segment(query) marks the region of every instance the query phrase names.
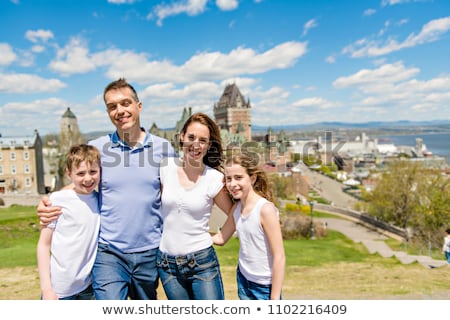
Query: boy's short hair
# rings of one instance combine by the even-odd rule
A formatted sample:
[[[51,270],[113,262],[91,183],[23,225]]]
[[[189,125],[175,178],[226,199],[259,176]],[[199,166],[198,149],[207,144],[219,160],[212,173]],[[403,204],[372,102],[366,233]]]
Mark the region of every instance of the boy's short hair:
[[[66,161],[66,169],[70,172],[75,168],[79,167],[80,163],[84,161],[91,165],[94,163],[100,164],[100,154],[97,148],[91,145],[85,144],[78,144],[72,146],[67,154]]]

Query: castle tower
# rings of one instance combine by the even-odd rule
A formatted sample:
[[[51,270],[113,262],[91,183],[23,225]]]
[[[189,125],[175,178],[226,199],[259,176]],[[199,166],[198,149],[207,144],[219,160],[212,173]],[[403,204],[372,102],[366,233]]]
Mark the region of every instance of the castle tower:
[[[60,152],[63,154],[67,153],[70,147],[75,144],[83,142],[83,139],[78,126],[77,119],[74,113],[68,107],[62,116],[60,124]]]
[[[231,134],[237,134],[243,137],[247,141],[251,141],[251,107],[249,99],[247,102],[241,93],[236,84],[228,84],[226,87],[219,101],[214,106],[214,113],[215,121],[220,129],[224,129]]]

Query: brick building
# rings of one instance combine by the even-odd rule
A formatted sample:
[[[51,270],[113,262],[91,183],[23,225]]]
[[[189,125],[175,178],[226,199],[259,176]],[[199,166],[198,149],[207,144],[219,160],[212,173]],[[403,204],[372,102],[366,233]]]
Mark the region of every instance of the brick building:
[[[245,141],[251,141],[251,106],[250,101],[244,98],[236,84],[228,84],[226,87],[219,101],[215,104],[213,109],[215,120],[220,129],[225,130],[229,133],[234,135],[235,134],[242,136]]]
[[[45,194],[44,171],[42,149],[42,141],[36,129],[34,135],[29,137],[4,137],[0,136],[0,194]]]

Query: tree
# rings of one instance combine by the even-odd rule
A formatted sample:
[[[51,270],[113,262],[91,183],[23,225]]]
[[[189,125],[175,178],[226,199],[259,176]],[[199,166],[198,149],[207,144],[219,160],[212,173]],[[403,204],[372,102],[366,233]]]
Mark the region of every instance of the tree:
[[[445,176],[437,172],[429,172],[426,184],[427,188],[425,193],[421,198],[421,205],[419,208],[419,213],[413,227],[415,231],[415,237],[422,243],[428,242],[435,247],[440,247],[442,244],[442,239],[444,232],[449,226],[448,224],[450,220],[450,180]]]
[[[449,220],[449,212],[450,208],[449,197],[449,181],[447,177],[443,176],[439,170],[425,168],[420,162],[412,162],[408,160],[395,160],[388,164],[386,171],[381,174],[372,193],[368,197],[369,202],[368,211],[369,214],[376,217],[385,222],[387,222],[407,230],[411,230],[415,238],[423,242],[430,241],[435,245],[441,242],[442,235],[435,237],[431,235],[439,234]],[[407,236],[407,242],[410,236]]]

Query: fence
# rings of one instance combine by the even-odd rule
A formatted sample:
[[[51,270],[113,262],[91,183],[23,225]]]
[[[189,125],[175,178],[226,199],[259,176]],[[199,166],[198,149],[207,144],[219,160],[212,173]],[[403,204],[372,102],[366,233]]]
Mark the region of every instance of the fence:
[[[315,208],[320,211],[334,213],[343,215],[349,217],[366,226],[371,227],[375,229],[380,230],[400,238],[405,239],[407,235],[405,230],[389,224],[378,220],[375,218],[354,210],[324,204],[316,203]]]

